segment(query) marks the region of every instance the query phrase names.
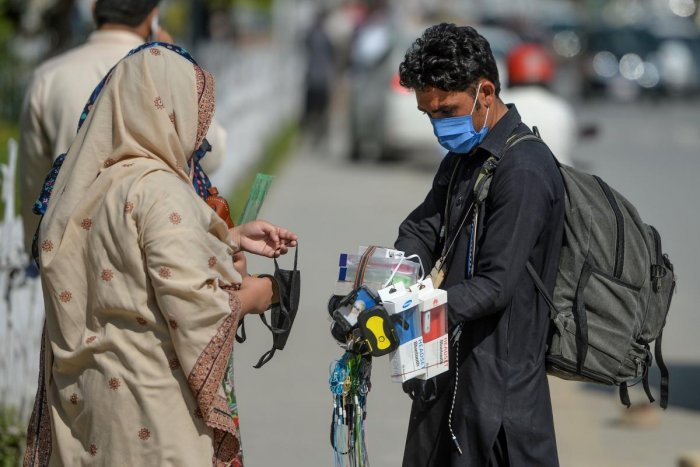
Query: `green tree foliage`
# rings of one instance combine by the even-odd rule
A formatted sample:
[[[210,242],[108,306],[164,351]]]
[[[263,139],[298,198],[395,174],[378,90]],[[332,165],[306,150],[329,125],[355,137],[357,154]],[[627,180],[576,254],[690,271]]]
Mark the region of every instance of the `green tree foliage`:
[[[20,426],[19,419],[15,410],[8,408],[0,407],[0,467],[16,467],[20,465],[21,458],[24,447],[25,437],[24,428]]]

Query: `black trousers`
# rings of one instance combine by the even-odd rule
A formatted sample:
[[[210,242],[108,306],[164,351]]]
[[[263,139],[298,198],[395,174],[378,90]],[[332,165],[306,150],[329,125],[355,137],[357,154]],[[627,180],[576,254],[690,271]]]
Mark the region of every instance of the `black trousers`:
[[[493,445],[489,467],[509,467],[510,465],[508,454],[507,443],[505,432],[502,426]]]

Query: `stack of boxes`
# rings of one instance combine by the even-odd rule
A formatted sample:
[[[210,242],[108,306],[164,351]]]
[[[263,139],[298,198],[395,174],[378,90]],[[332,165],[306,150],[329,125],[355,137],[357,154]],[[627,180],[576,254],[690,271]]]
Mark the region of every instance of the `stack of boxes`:
[[[399,341],[399,348],[390,353],[391,380],[397,382],[404,382],[413,378],[428,379],[449,370],[449,346],[447,304],[447,294],[445,290],[435,288],[430,278],[419,280],[419,264],[403,259],[403,252],[379,247],[374,253],[365,270],[363,285],[372,291],[377,293],[392,322]],[[358,255],[340,254],[338,281],[336,291],[336,296],[346,296],[354,290],[354,282],[358,264],[364,249],[361,247]],[[360,307],[356,310],[349,308],[343,315],[353,326],[357,321],[357,313],[361,312]],[[386,282],[392,283],[385,287]]]

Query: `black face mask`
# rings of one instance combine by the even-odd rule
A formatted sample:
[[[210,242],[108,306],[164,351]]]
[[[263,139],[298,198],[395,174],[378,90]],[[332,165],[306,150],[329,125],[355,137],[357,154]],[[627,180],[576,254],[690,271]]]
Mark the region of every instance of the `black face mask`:
[[[271,319],[269,325],[264,314],[259,315],[264,324],[269,328],[273,336],[273,345],[271,349],[262,356],[254,368],[261,368],[263,365],[271,360],[277,350],[283,350],[285,346],[291,330],[298,309],[300,297],[300,272],[297,268],[298,250],[298,245],[295,250],[294,265],[292,270],[285,270],[280,268],[276,259],[274,260],[275,268],[274,276],[268,276],[276,283],[279,299],[279,303],[273,304],[271,308]]]

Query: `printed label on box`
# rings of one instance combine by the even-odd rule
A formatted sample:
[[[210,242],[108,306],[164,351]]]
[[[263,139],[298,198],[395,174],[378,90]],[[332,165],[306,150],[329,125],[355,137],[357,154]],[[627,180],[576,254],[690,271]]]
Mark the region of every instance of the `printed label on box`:
[[[426,366],[426,372],[423,374],[417,377],[421,379],[428,379],[445,372],[449,370],[449,340],[448,335],[443,335],[438,338],[427,343],[424,343]]]
[[[425,373],[425,352],[422,338],[419,337],[399,346],[398,349],[390,354],[391,378],[393,382],[404,382],[408,380],[421,375]]]

